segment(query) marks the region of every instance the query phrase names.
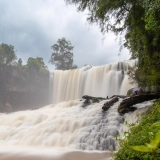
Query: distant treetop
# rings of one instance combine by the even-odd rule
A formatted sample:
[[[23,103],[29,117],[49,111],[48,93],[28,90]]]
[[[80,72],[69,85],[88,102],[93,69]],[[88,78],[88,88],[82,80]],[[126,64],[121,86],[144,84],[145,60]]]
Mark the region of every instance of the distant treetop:
[[[67,42],[66,38],[63,37],[62,39],[58,39],[57,43],[52,46],[51,45],[51,49],[53,49],[53,54],[52,52],[51,59],[50,58],[49,63],[53,64],[54,65],[55,65],[57,70],[64,70],[75,69],[78,67],[75,65],[73,65],[73,52],[72,52],[74,47],[69,40]]]

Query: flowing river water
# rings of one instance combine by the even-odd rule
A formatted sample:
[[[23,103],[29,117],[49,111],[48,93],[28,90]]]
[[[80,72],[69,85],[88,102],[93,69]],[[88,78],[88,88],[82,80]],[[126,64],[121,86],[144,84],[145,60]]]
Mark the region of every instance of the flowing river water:
[[[128,62],[123,62],[97,67],[87,66],[80,69],[69,71],[55,71],[51,73],[51,97],[52,104],[36,110],[20,111],[8,114],[0,114],[0,160],[76,160],[110,160],[112,157],[110,151],[114,151],[118,149],[116,139],[115,141],[115,136],[122,135],[127,128],[124,124],[124,119],[132,123],[136,118],[137,113],[142,112],[153,103],[151,102],[146,102],[140,105],[137,105],[138,110],[133,113],[129,113],[124,115],[119,115],[117,111],[118,105],[122,100],[122,98],[107,111],[103,112],[102,108],[103,104],[109,100],[104,100],[98,103],[92,103],[84,108],[83,104],[85,99],[80,98],[84,95],[103,97],[110,96],[114,94],[126,94],[127,90],[133,86],[129,82],[128,76],[126,74],[129,65],[134,66],[136,62],[134,61],[130,61]]]

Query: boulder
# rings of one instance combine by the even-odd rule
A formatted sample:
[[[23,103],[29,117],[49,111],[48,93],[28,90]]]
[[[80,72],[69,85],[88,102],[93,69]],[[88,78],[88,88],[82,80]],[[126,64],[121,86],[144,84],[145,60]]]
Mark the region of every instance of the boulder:
[[[81,98],[85,99],[84,103],[83,103],[82,107],[85,107],[91,104],[92,103],[97,103],[103,100],[105,100],[105,98],[99,97],[94,97],[86,95],[85,95]]]
[[[127,95],[128,96],[140,95],[140,94],[144,93],[143,89],[140,87],[134,87],[136,88],[132,88],[128,90]]]

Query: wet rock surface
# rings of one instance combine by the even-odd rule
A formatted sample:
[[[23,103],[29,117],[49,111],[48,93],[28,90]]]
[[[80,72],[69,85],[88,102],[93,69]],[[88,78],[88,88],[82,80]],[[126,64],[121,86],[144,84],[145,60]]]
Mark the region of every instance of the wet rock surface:
[[[85,107],[91,104],[92,103],[98,103],[103,100],[105,100],[105,98],[99,97],[94,97],[86,95],[85,94],[82,98],[86,100],[84,101],[82,107]]]
[[[160,94],[156,93],[157,94],[153,93],[146,93],[148,94],[135,95],[123,100],[119,105],[118,108],[118,112],[121,114],[123,114],[131,111],[135,111],[137,108],[132,105],[134,105],[138,103],[142,103],[142,102],[151,100],[156,99],[160,97]]]
[[[104,104],[102,108],[105,112],[106,111],[115,103],[120,99],[117,97],[115,97],[105,103]]]

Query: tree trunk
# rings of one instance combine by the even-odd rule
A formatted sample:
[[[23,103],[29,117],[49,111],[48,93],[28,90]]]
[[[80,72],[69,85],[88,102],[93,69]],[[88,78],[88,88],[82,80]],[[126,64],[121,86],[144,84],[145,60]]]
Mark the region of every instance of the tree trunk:
[[[111,106],[119,100],[119,98],[117,97],[112,98],[109,102],[108,100],[106,103],[105,102],[102,108],[104,111],[108,110],[110,107]]]
[[[160,94],[155,94],[149,93],[151,94],[146,94],[136,95],[125,99],[119,104],[118,108],[118,112],[123,114],[129,112],[129,111],[133,111],[137,108],[132,106],[138,103],[142,103],[142,102],[151,100],[156,99],[160,97]]]

